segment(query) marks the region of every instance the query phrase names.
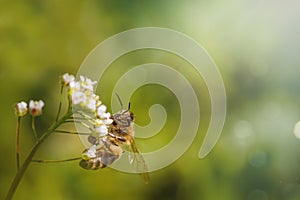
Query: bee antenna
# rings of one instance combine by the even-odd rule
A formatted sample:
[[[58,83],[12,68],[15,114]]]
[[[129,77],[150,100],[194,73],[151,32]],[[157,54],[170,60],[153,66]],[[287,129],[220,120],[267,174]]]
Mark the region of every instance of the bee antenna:
[[[130,101],[128,104],[128,110],[130,110]]]
[[[123,104],[119,95],[117,94],[119,93],[115,93],[121,106],[121,109],[123,109]]]

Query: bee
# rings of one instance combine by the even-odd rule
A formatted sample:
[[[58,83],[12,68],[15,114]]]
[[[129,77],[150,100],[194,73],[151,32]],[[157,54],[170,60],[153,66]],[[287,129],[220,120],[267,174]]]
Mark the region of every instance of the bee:
[[[122,147],[127,146],[134,156],[130,163],[135,162],[138,171],[142,176],[145,182],[148,183],[150,178],[147,167],[145,161],[137,147],[134,138],[134,116],[130,109],[130,102],[127,110],[123,109],[114,114],[111,118],[113,121],[108,130],[108,134],[101,138],[99,143],[101,144],[96,146],[101,146],[96,149],[96,154],[95,158],[83,159],[80,162],[80,166],[85,169],[92,170],[103,168],[111,164],[115,161],[121,156],[124,151]],[[117,95],[119,101],[122,108],[123,106],[119,96]]]

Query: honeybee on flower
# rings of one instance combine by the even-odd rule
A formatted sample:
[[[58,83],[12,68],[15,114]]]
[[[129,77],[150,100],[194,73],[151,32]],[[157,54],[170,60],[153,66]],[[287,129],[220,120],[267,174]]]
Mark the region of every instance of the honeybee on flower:
[[[109,113],[105,113],[106,107],[103,106],[98,108],[98,116],[103,119],[108,118],[108,124],[110,124],[108,129],[105,128],[101,131],[99,131],[99,137],[90,136],[89,140],[92,144],[92,146],[84,151],[80,165],[82,168],[90,170],[90,169],[94,170],[106,167],[114,162],[122,155],[124,151],[123,147],[127,145],[134,156],[133,160],[130,160],[130,163],[135,163],[138,171],[142,176],[145,182],[148,183],[150,178],[146,164],[136,145],[134,138],[134,118],[133,114],[130,110],[130,103],[128,109],[122,109],[111,117]],[[118,95],[118,98],[123,108],[123,106]]]
[[[131,111],[123,109],[113,115],[107,111],[107,107],[100,101],[100,97],[94,93],[94,88],[97,82],[90,79],[88,77],[80,76],[78,82],[73,75],[66,73],[61,76],[60,82],[61,86],[59,106],[55,121],[44,133],[37,133],[35,122],[36,117],[42,115],[45,104],[43,100],[30,100],[29,103],[22,101],[15,104],[15,111],[18,118],[16,133],[16,154],[17,172],[8,192],[6,199],[11,199],[26,170],[31,162],[45,163],[54,162],[64,162],[66,161],[81,160],[79,165],[85,169],[97,169],[106,167],[116,161],[124,153],[124,146],[128,146],[130,150],[134,153],[134,160],[137,164],[138,170],[143,176],[146,183],[149,179],[149,174],[144,160],[135,144],[133,126],[134,117]],[[78,134],[89,135],[88,140],[91,146],[85,150],[81,157],[62,160],[42,160],[34,159],[35,154],[42,143],[53,133]],[[21,120],[28,112],[32,117],[31,127],[36,141],[22,164],[20,160],[20,146],[19,142]],[[73,131],[61,130],[62,125],[71,122],[77,123],[89,128],[89,133],[82,133],[78,131]],[[67,89],[68,105],[65,113],[61,114],[63,105],[62,96],[65,88]]]

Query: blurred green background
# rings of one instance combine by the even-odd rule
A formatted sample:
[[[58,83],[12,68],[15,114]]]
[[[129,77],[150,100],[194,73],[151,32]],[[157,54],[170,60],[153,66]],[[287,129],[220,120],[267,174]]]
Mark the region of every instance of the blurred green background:
[[[100,171],[85,171],[79,167],[77,162],[53,164],[31,164],[16,192],[15,199],[137,199],[153,200],[165,199],[280,200],[300,200],[300,141],[293,133],[294,126],[300,119],[299,101],[300,97],[300,55],[300,39],[299,2],[291,0],[284,1],[274,0],[181,1],[177,0],[160,1],[156,0],[148,1],[126,0],[114,1],[94,0],[78,1],[39,0],[17,1],[0,0],[0,86],[2,93],[0,103],[2,116],[0,122],[1,131],[0,140],[1,163],[0,168],[0,199],[4,198],[16,171],[15,158],[15,127],[14,103],[21,100],[42,99],[47,103],[43,115],[37,119],[38,131],[42,132],[50,125],[56,113],[59,89],[58,76],[66,72],[76,74],[81,63],[90,51],[98,44],[110,36],[132,28],[150,26],[170,28],[184,33],[193,38],[207,50],[217,64],[224,80],[227,94],[228,106],[227,117],[222,136],[213,151],[203,160],[198,160],[198,153],[210,119],[210,106],[209,95],[201,78],[192,78],[186,62],[175,56],[162,51],[146,50],[130,53],[117,60],[108,70],[98,91],[106,104],[110,106],[110,92],[114,82],[123,73],[134,66],[147,62],[157,62],[167,64],[183,72],[197,91],[201,113],[201,119],[199,132],[193,144],[183,156],[170,166],[152,173],[150,184],[145,185],[137,175],[122,173],[108,168]],[[168,113],[168,121],[163,130],[155,137],[146,140],[136,139],[141,151],[152,151],[167,144],[176,132],[180,115],[179,105],[172,93],[163,87],[147,85],[139,89],[131,98],[132,110],[137,116],[136,122],[145,126],[149,121],[148,110],[153,103],[160,103],[165,106]],[[78,156],[84,148],[76,136],[57,134],[47,140],[37,154],[35,158],[53,159],[66,158]],[[33,137],[30,131],[30,120],[28,116],[22,121],[21,138],[22,160],[33,144]]]

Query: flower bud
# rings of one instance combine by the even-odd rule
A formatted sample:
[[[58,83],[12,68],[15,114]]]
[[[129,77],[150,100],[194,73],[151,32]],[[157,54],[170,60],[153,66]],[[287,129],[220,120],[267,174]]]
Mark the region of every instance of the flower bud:
[[[28,109],[27,107],[27,103],[23,101],[18,103],[15,105],[15,108],[17,116],[21,117],[27,114]]]
[[[62,82],[64,85],[68,85],[75,80],[75,77],[72,75],[67,74],[69,73],[65,73],[62,77],[61,83]]]
[[[29,105],[29,111],[32,116],[38,116],[42,114],[42,109],[44,105],[44,102],[42,100],[36,101],[30,100]]]

